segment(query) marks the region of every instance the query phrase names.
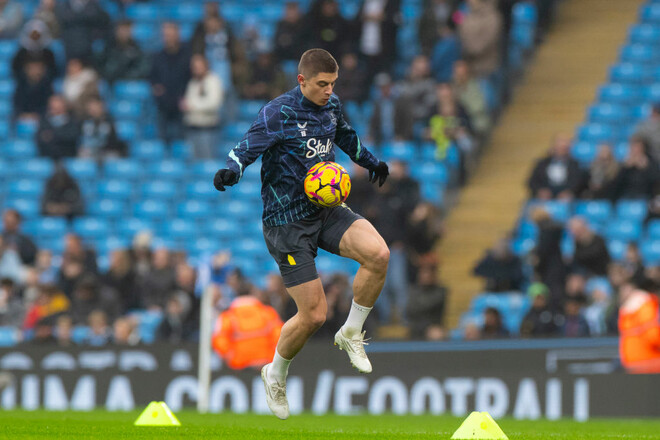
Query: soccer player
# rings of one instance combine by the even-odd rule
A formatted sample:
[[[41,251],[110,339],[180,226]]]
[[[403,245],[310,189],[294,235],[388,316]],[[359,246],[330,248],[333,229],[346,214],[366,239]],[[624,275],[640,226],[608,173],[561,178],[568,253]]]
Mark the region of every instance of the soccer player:
[[[363,324],[379,295],[384,284],[389,258],[389,250],[384,240],[368,221],[344,205],[333,208],[320,208],[311,203],[304,192],[303,183],[307,170],[320,161],[335,161],[334,145],[339,146],[356,163],[369,170],[371,182],[384,183],[389,173],[387,164],[379,160],[362,145],[355,131],[344,119],[339,98],[332,92],[338,76],[338,64],[331,54],[321,49],[310,49],[302,55],[298,68],[298,86],[265,105],[244,137],[228,155],[227,168],[218,170],[214,178],[214,186],[220,191],[238,182],[247,166],[263,154],[261,170],[264,236],[269,252],[278,264],[287,290],[297,305],[297,314],[284,324],[272,363],[263,367],[261,374],[265,387],[268,406],[277,417],[284,420],[290,415],[286,393],[286,379],[291,361],[310,337],[325,322],[327,307],[324,292],[314,262],[319,247],[335,254],[350,258],[360,263],[353,285],[354,300],[346,322],[335,335],[335,345],[348,354],[351,364],[362,373],[371,373],[372,367],[365,353]]]

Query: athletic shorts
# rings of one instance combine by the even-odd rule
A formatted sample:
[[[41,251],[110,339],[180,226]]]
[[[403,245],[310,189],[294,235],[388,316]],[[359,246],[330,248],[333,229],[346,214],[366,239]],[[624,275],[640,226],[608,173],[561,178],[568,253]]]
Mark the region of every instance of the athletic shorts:
[[[269,252],[278,265],[286,287],[292,287],[318,278],[314,260],[317,255],[318,247],[339,256],[339,245],[342,237],[348,228],[357,220],[363,217],[355,213],[343,203],[342,205],[334,208],[324,208],[317,213],[295,222],[277,226],[263,226],[263,233]]]

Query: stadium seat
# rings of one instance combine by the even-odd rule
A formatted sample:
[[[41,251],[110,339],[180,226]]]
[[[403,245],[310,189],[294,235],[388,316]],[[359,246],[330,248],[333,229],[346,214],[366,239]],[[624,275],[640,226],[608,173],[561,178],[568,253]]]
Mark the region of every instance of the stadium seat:
[[[217,191],[213,185],[211,180],[206,180],[187,183],[185,189],[185,196],[186,200],[200,200],[212,202],[217,202],[227,197],[226,195]],[[237,188],[243,184],[241,183]]]
[[[410,171],[412,176],[420,181],[424,181],[435,182],[443,184],[447,184],[449,180],[449,173],[445,164],[434,162],[422,162],[419,166],[413,167]]]
[[[533,222],[529,220],[522,219],[518,224],[516,236],[520,239],[525,239],[530,238],[536,240],[538,233],[538,226]]]
[[[98,183],[97,188],[98,195],[103,198],[108,199],[121,200],[125,201],[131,198],[133,193],[133,187],[130,183],[123,180],[105,180]]]
[[[102,237],[94,241],[94,247],[98,255],[105,256],[109,256],[109,254],[116,250],[122,249],[126,249],[130,248],[131,240],[125,237],[108,236],[110,237]]]
[[[39,200],[43,194],[44,188],[44,184],[42,181],[31,179],[22,179],[18,180],[10,181],[8,188],[8,195],[13,198],[21,198]]]
[[[192,158],[192,146],[188,143],[184,141],[174,141],[171,146],[171,157],[174,159],[187,161]]]
[[[247,181],[241,181],[239,185],[232,189],[232,195],[239,199],[254,202],[261,202],[261,184]]]
[[[118,234],[123,237],[131,239],[138,233],[144,231],[154,231],[154,224],[150,220],[143,218],[127,218],[121,220],[117,225],[116,229]]]
[[[114,84],[113,88],[115,99],[121,100],[138,101],[150,99],[152,94],[150,84],[146,81],[119,81]]]
[[[621,124],[629,122],[630,112],[628,108],[623,106],[612,104],[599,104],[591,106],[588,110],[588,118],[590,123],[609,124]]]
[[[141,138],[141,132],[136,122],[123,120],[115,121],[115,128],[119,138],[126,141],[133,141]]]
[[[151,22],[149,21],[157,22],[164,18],[163,9],[159,6],[161,5],[145,3],[134,3],[128,5],[125,10],[125,17],[130,20],[137,22]]]
[[[133,205],[133,215],[138,218],[153,220],[162,220],[168,217],[170,213],[168,205],[162,201],[158,200],[144,200]]]
[[[624,219],[631,220],[639,222],[643,221],[646,217],[647,213],[647,202],[644,200],[619,200],[616,205],[616,211],[617,215],[620,219]]]
[[[6,208],[12,208],[16,210],[20,213],[22,217],[28,219],[37,217],[40,213],[40,200],[32,198],[11,198],[6,200],[4,206]]]
[[[522,239],[516,239],[510,242],[510,247],[512,252],[519,257],[523,257],[529,254],[529,252],[533,250],[536,244],[535,240],[531,238],[524,238]]]
[[[91,331],[89,327],[82,325],[78,325],[73,328],[71,334],[71,340],[76,344],[81,345],[85,343],[89,337]]]
[[[3,79],[5,80],[0,80],[0,99],[11,99],[13,95],[15,87],[15,83],[13,80],[9,79]]]
[[[6,118],[10,117],[13,111],[13,107],[12,104],[10,100],[0,100],[0,118]]]
[[[656,265],[660,264],[660,240],[653,240],[651,241],[642,241],[640,248],[640,253],[645,264],[648,265]]]
[[[642,231],[641,224],[638,222],[630,220],[613,219],[608,225],[605,231],[606,237],[609,239],[616,239],[626,241],[637,241],[641,236]]]
[[[551,216],[554,220],[563,223],[567,221],[571,214],[570,204],[566,202],[557,200],[551,201],[545,201],[533,200],[528,203],[526,210],[526,217],[528,217],[532,209],[536,207],[541,207],[545,209]]]
[[[200,3],[192,2],[187,3],[181,3],[170,8],[167,12],[169,18],[174,19],[181,22],[197,22],[203,19],[204,13],[203,5]]]
[[[134,100],[128,100],[126,99],[112,102],[109,109],[111,114],[118,120],[138,120],[142,118],[143,114],[143,109],[140,103]]]
[[[144,171],[140,163],[132,159],[116,159],[105,162],[104,167],[104,174],[106,178],[120,180],[131,180],[135,181],[141,177]]]
[[[184,202],[177,205],[177,212],[178,216],[188,219],[197,220],[203,220],[211,218],[212,214],[211,206],[207,203],[202,201],[193,200],[189,200]]]
[[[54,169],[53,163],[50,159],[44,158],[33,158],[25,160],[18,161],[13,165],[10,171],[10,174],[18,178],[22,178],[40,180],[44,180],[52,176]]]
[[[176,183],[168,180],[156,180],[148,182],[141,185],[140,190],[141,197],[146,199],[161,200],[173,200],[176,198],[178,189]]]
[[[251,122],[255,120],[259,111],[266,103],[266,101],[252,100],[244,100],[239,103],[238,114],[239,120],[247,121]]]
[[[250,128],[251,122],[239,121],[238,122],[226,125],[223,129],[222,133],[222,137],[232,141],[238,142],[248,130]]]
[[[147,169],[150,176],[155,179],[173,180],[175,181],[183,179],[186,174],[186,164],[178,160],[161,160],[148,165]]]
[[[573,144],[571,150],[571,154],[574,159],[578,161],[581,165],[585,167],[589,165],[594,160],[598,153],[598,145],[593,142],[577,142]]]
[[[74,158],[65,160],[64,164],[69,174],[77,180],[85,182],[93,180],[98,176],[98,169],[97,164],[94,160],[88,159],[83,159]]]
[[[578,127],[578,138],[580,141],[593,142],[595,143],[600,142],[611,142],[615,135],[614,131],[611,126],[604,124],[586,124]]]
[[[644,99],[649,102],[656,102],[660,101],[660,83],[657,83],[652,85],[648,86],[648,88],[644,89]]]
[[[646,227],[646,236],[648,240],[660,240],[660,219],[655,218],[649,221]]]
[[[643,22],[653,24],[657,26],[660,22],[660,4],[656,3],[652,3],[644,6],[643,5],[640,13],[640,17]]]
[[[17,138],[21,139],[30,140],[34,139],[36,133],[38,129],[38,122],[31,120],[20,120],[15,123],[14,129],[14,133]]]
[[[414,161],[416,157],[417,149],[413,143],[409,142],[396,142],[398,143],[388,144],[383,146],[382,150],[382,154],[383,160],[398,160],[410,163]]]
[[[107,220],[94,217],[84,217],[80,218],[76,218],[73,223],[73,231],[82,237],[92,239],[104,237],[108,235],[110,231],[109,224]]]
[[[612,103],[627,104],[629,105],[637,102],[642,94],[642,90],[640,87],[621,84],[610,84],[600,87],[598,96],[600,101],[604,103]]]
[[[623,240],[613,239],[615,240],[608,240],[607,243],[608,250],[611,258],[616,261],[620,261],[624,258],[628,243],[627,241]]]
[[[23,231],[27,234],[36,236],[42,238],[60,238],[64,236],[68,229],[66,220],[64,218],[52,217],[43,217],[27,221],[23,226]]]
[[[219,239],[229,239],[235,237],[241,233],[241,225],[234,221],[226,218],[216,218],[205,224],[204,232],[211,237]]]
[[[197,237],[196,239],[189,241],[185,242],[185,249],[192,255],[199,257],[214,254],[222,249],[222,243],[218,240],[208,237]]]
[[[650,78],[650,70],[642,66],[632,63],[624,63],[610,67],[609,74],[610,81],[622,84],[643,84]]]
[[[0,59],[3,60],[8,61],[13,58],[19,47],[18,40],[2,40],[0,43]]]
[[[192,164],[191,171],[192,171],[191,176],[193,176],[200,181],[212,182],[215,174],[220,168],[224,168],[226,165],[224,161],[218,160],[207,160],[205,161],[197,161]]]
[[[608,221],[612,215],[612,206],[609,201],[601,200],[594,200],[590,201],[576,201],[574,210],[575,214],[583,217],[591,224],[602,224]]]
[[[165,146],[163,142],[158,140],[152,140],[148,141],[141,141],[135,142],[130,145],[130,155],[135,158],[151,162],[163,159],[165,155]]]
[[[127,209],[124,202],[113,199],[99,199],[92,202],[87,209],[88,214],[100,218],[119,219],[125,217]]]
[[[177,218],[178,219],[173,219],[166,222],[162,230],[167,237],[177,240],[193,240],[198,234],[199,229],[195,222],[187,219]]]
[[[648,24],[640,24],[631,27],[629,31],[629,39],[631,43],[636,44],[645,44],[649,45],[652,44],[660,44],[660,27]]]
[[[36,147],[34,143],[30,141],[20,140],[10,140],[3,143],[0,149],[0,152],[3,158],[10,159],[25,159],[34,157],[36,154]]]
[[[657,46],[655,47],[639,44],[631,44],[623,47],[620,52],[620,59],[625,62],[643,65],[653,65],[657,63],[658,59],[657,50]]]
[[[512,20],[514,24],[521,24],[536,25],[538,18],[538,12],[536,7],[534,3],[528,2],[518,2],[513,6],[512,11]]]
[[[0,347],[11,347],[15,345],[19,342],[20,338],[20,330],[14,327],[6,326],[2,326],[0,329]]]

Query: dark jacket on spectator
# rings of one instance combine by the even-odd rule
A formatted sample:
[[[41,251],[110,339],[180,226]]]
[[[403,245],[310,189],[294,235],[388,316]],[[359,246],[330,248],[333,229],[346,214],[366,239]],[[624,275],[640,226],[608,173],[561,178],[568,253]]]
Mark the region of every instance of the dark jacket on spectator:
[[[97,159],[107,156],[122,157],[127,155],[127,146],[125,142],[118,138],[113,118],[106,114],[102,119],[98,120],[91,118],[85,119],[81,124],[81,130],[80,149],[90,156]]]
[[[51,41],[50,33],[46,25],[42,22],[38,20],[32,20],[25,26],[20,40],[21,48],[17,51],[12,60],[12,74],[17,80],[23,72],[26,64],[35,61],[42,62],[46,67],[47,75],[51,78],[55,78],[57,71],[56,61],[53,51],[47,47]],[[33,30],[40,33],[40,37],[36,40],[30,38],[30,34]]]
[[[563,260],[560,246],[563,230],[561,225],[550,220],[548,221],[543,221],[538,224],[539,230],[538,241],[533,253],[536,258],[535,271],[541,281],[548,286],[552,296],[552,302],[555,303],[562,297],[566,274],[566,269]]]
[[[557,184],[551,181],[548,170],[556,159],[552,157],[547,157],[540,160],[536,165],[528,182],[529,187],[532,193],[532,197],[536,197],[539,190],[546,188],[551,190],[553,197],[566,190],[570,191],[575,195],[579,190],[583,179],[583,175],[578,163],[574,159],[570,158],[565,159],[565,164],[567,172],[565,180],[561,183]]]
[[[100,69],[104,78],[110,82],[121,80],[134,80],[143,79],[148,77],[150,68],[148,58],[135,41],[131,40],[127,44],[122,46],[116,41],[110,44],[106,49],[103,55]]]
[[[118,294],[121,305],[121,313],[125,313],[126,311],[140,307],[137,286],[137,278],[135,273],[132,269],[124,274],[119,274],[109,271],[103,276],[102,280],[103,284],[110,287],[115,290]]]
[[[145,277],[140,287],[141,289],[142,306],[147,308],[155,306],[164,308],[169,296],[176,288],[176,283],[175,276],[172,269],[168,267],[163,269],[152,269]]]
[[[561,321],[560,332],[561,336],[566,337],[587,337],[590,335],[589,326],[587,321],[581,314],[576,316],[563,316],[563,321]]]
[[[390,178],[387,182],[388,186],[383,188],[382,192],[379,195],[379,202],[378,206],[380,213],[378,217],[377,228],[385,240],[389,244],[405,241],[407,219],[419,200],[419,185],[416,181],[409,177],[405,177],[397,180]]]
[[[54,117],[46,115],[41,119],[37,133],[37,144],[40,156],[47,157],[56,160],[68,157],[75,157],[77,153],[77,146],[80,133],[80,128],[70,115],[63,115]]]
[[[525,316],[522,321],[520,329],[521,336],[527,337],[531,336],[538,337],[547,337],[556,335],[558,331],[558,327],[555,321],[555,317],[549,308],[538,309],[532,308]]]
[[[588,243],[582,243],[578,241],[575,244],[575,249],[573,259],[573,264],[576,270],[586,271],[591,274],[599,276],[607,275],[607,269],[610,262],[610,258],[608,249],[604,239],[599,236],[594,234],[593,239]]]
[[[27,113],[33,113],[42,116],[45,114],[50,96],[53,94],[52,81],[51,77],[45,76],[38,82],[34,83],[30,82],[24,74],[21,74],[17,82],[13,98],[14,114],[17,116]]]
[[[2,241],[5,246],[15,249],[24,265],[33,265],[35,262],[37,252],[37,248],[31,238],[20,232],[13,233],[5,230],[2,234]]]
[[[397,50],[397,46],[396,42],[398,25],[400,20],[400,12],[401,0],[387,0],[382,10],[383,18],[379,25],[381,53],[377,55],[382,61],[382,71],[388,71],[392,63],[396,58]],[[363,0],[360,10],[356,18],[359,22],[356,26],[357,30],[355,38],[358,46],[362,39],[364,30],[363,15],[365,11],[366,2]]]
[[[84,203],[80,189],[74,178],[68,173],[64,167],[61,167],[46,181],[41,206],[42,215],[65,216],[70,218],[84,214]],[[67,213],[60,212],[52,205],[66,206],[68,209]]]
[[[308,47],[304,46],[309,43],[306,35],[307,29],[304,17],[302,17],[297,22],[293,23],[283,20],[278,22],[273,40],[274,44],[274,53],[278,61],[289,60],[293,60],[298,61],[303,51]]]
[[[516,290],[520,290],[521,284],[524,279],[522,268],[522,263],[518,257],[514,255],[509,255],[502,258],[498,258],[490,252],[474,267],[474,274],[486,278],[486,284],[485,289],[490,292],[500,292]]]
[[[109,16],[103,9],[99,1],[87,0],[81,8],[74,7],[74,0],[67,0],[57,4],[56,14],[61,28],[61,37],[65,48],[67,59],[78,58],[88,60],[92,54],[92,44],[96,38],[107,38],[108,26],[110,22]]]
[[[417,339],[424,339],[426,330],[430,325],[442,325],[446,298],[447,294],[447,289],[443,286],[422,286],[416,285],[409,288],[409,297],[407,306],[406,315],[410,323],[411,337]]]
[[[650,161],[648,167],[642,169],[625,165],[621,168],[615,181],[615,185],[617,198],[630,199],[647,199],[652,196],[657,185],[660,180],[660,174],[656,162]]]
[[[165,115],[172,117],[181,114],[179,104],[185,93],[187,85],[190,79],[190,70],[189,66],[190,58],[190,53],[187,48],[182,45],[177,52],[171,53],[163,50],[156,54],[153,60],[150,79],[152,85],[162,85],[165,90],[164,95],[156,97],[156,102],[160,112]]]

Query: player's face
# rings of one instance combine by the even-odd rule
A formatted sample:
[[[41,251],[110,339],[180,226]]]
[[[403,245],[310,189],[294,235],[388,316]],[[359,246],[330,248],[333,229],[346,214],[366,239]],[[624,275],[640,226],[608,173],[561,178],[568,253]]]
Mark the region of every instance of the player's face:
[[[301,90],[304,96],[315,104],[321,106],[323,106],[327,104],[333,91],[335,83],[338,77],[338,73],[328,73],[322,72],[309,79],[306,78],[302,75],[298,74],[298,81],[301,87]]]

